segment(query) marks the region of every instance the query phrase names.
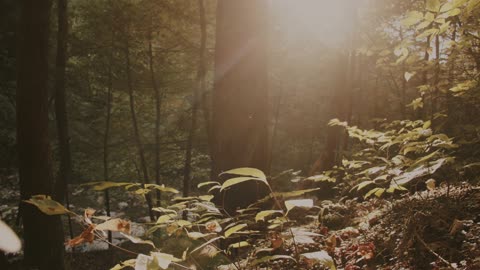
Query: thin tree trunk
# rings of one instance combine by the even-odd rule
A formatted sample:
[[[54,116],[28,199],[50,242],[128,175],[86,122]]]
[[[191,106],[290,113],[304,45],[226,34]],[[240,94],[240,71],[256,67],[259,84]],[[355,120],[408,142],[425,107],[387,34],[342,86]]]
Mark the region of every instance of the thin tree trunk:
[[[49,145],[48,118],[48,44],[51,1],[45,0],[23,0],[21,4],[20,35],[18,46],[17,65],[18,63],[16,103],[18,162],[19,166],[21,199],[26,200],[37,194],[43,194],[53,196],[54,190],[50,143]],[[22,203],[20,210],[23,219],[24,255],[25,269],[51,270],[64,269],[63,255],[64,251],[63,243],[64,237],[60,216],[49,216],[42,213],[32,205]]]
[[[103,161],[104,177],[104,181],[109,181],[110,177],[109,176],[109,170],[108,163],[109,151],[108,147],[110,134],[111,118],[111,111],[113,80],[112,67],[113,63],[113,57],[112,52],[109,57],[108,84],[106,99],[106,115],[105,128],[103,142]],[[110,200],[109,191],[107,188],[104,192],[105,200],[105,205],[107,217],[111,215]],[[108,233],[108,239],[110,243],[112,240],[112,235],[110,231]],[[113,51],[113,45],[111,49]]]
[[[452,48],[452,52],[449,57],[450,63],[448,74],[449,88],[449,89],[454,86],[455,82],[455,58],[454,51],[456,48],[457,28],[457,24],[455,23],[453,27],[454,27],[452,34],[452,40],[453,44]],[[453,105],[454,107],[453,97],[450,91],[447,91],[445,95],[446,95],[446,103],[447,119],[446,126],[445,128],[447,132],[451,129],[453,122],[454,124],[453,115]]]
[[[280,111],[284,92],[282,88],[279,92],[275,106],[275,111],[273,121],[274,121],[272,129],[272,133],[270,149],[270,157],[269,161],[270,161],[269,167],[271,168],[271,167],[273,163],[274,154],[273,152],[275,144],[275,140],[277,136],[279,121]]]
[[[437,100],[439,96],[439,82],[441,69],[440,64],[440,39],[438,35],[435,38],[435,45],[436,55],[435,68],[434,83],[434,87],[433,92],[431,96],[431,110],[430,119],[433,124],[434,117],[437,107]]]
[[[143,147],[140,136],[136,114],[135,107],[133,84],[131,74],[130,53],[130,49],[129,44],[127,39],[125,51],[126,55],[126,71],[129,96],[130,110],[132,119],[132,123],[134,131],[134,137],[140,159],[140,164],[143,175],[143,185],[147,184],[149,181],[148,170],[147,166]],[[147,203],[149,216],[152,221],[154,220],[154,215],[152,209],[152,204],[151,197],[148,192],[145,196]]]
[[[407,81],[405,77],[405,73],[407,72],[406,68],[405,59],[402,63],[401,70],[401,80],[402,82],[400,92],[401,97],[400,109],[402,120],[407,119],[406,112],[406,95]],[[402,28],[400,28],[399,33],[400,37],[400,41],[403,42],[404,38],[403,36],[403,32]]]
[[[58,23],[57,46],[55,88],[55,110],[59,147],[60,165],[58,178],[55,184],[55,196],[58,201],[66,204],[67,209],[70,209],[68,185],[71,179],[72,173],[70,142],[68,119],[68,113],[66,107],[66,96],[65,79],[67,56],[68,21],[68,5],[67,0],[58,0]],[[67,215],[70,238],[74,237],[73,233],[71,217]]]
[[[196,85],[193,91],[192,111],[189,135],[187,140],[187,144],[185,158],[184,172],[183,187],[183,196],[188,196],[190,192],[191,172],[192,168],[191,163],[192,158],[193,142],[195,137],[195,133],[197,126],[197,118],[199,101],[200,93],[203,93],[205,90],[205,59],[206,37],[206,27],[205,10],[203,0],[198,0],[199,13],[200,17],[200,22],[199,22],[201,33],[199,55],[199,61],[196,81]]]
[[[160,161],[160,136],[161,114],[162,101],[163,97],[157,82],[155,74],[154,63],[154,58],[152,44],[152,29],[150,29],[149,38],[148,56],[149,58],[149,68],[152,86],[154,92],[155,100],[155,129],[154,133],[155,141],[155,183],[160,186],[161,182],[161,178],[160,171],[161,166]],[[156,192],[156,205],[160,207],[161,197],[161,193],[158,189]]]

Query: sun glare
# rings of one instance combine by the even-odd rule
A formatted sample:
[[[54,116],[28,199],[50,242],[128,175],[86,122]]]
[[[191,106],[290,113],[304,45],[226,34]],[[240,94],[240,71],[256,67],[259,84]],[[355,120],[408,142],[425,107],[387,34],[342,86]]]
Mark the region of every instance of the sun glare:
[[[288,29],[288,34],[293,38],[297,38],[300,36],[305,36],[312,40],[321,42],[328,46],[337,46],[348,39],[353,31],[357,15],[357,9],[369,1],[363,0],[274,0],[270,2],[274,18],[276,18],[283,29]]]

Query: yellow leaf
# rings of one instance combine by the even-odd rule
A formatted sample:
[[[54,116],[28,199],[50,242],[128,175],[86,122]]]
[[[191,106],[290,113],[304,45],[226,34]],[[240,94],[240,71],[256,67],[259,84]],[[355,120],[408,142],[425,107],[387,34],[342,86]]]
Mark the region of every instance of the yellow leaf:
[[[45,214],[50,215],[57,215],[66,214],[70,213],[70,211],[64,207],[64,206],[57,202],[53,200],[52,200],[50,196],[42,195],[33,195],[30,200],[25,200],[25,202],[31,204],[35,206],[42,212]]]
[[[237,178],[233,178],[229,179],[223,183],[221,188],[220,191],[222,191],[228,188],[241,183],[254,180],[255,181],[259,181],[265,183],[267,186],[268,184],[268,183],[265,179],[248,177],[235,177]]]
[[[282,213],[282,211],[278,210],[267,210],[257,213],[257,214],[255,218],[256,223],[257,222],[261,220],[262,221],[264,221],[266,217],[267,217],[276,213]]]
[[[238,168],[226,171],[221,173],[220,175],[229,174],[231,174],[243,176],[247,176],[256,178],[264,180],[266,183],[266,176],[261,170],[254,168],[245,167],[243,168]]]

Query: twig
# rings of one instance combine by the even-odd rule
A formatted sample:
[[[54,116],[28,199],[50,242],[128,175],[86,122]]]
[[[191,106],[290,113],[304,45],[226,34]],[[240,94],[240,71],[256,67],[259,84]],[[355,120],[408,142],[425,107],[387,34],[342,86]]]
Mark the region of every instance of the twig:
[[[289,230],[292,236],[292,240],[295,248],[295,254],[296,252],[295,256],[298,261],[299,257],[299,253],[297,244],[295,240],[295,236],[291,228],[289,228]]]
[[[444,263],[444,264],[448,265],[451,269],[455,269],[456,268],[452,266],[452,264],[442,257],[437,253],[431,249],[428,245],[419,235],[417,231],[415,231],[415,236],[426,249],[433,255],[438,259]]]

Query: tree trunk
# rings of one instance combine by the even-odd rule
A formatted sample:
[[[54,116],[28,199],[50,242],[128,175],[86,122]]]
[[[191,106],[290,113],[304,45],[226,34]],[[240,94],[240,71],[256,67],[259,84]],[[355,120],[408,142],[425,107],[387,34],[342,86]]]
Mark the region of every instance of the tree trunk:
[[[217,8],[217,28],[215,58],[215,81],[213,97],[213,112],[212,131],[213,141],[212,150],[213,166],[212,170],[214,176],[226,170],[241,167],[254,167],[269,173],[268,103],[267,74],[267,1],[244,0],[242,1],[219,1]],[[227,192],[224,202],[224,207],[231,212],[237,207],[245,207],[265,194],[262,186],[257,185],[256,181],[251,181],[239,185]]]
[[[148,56],[149,58],[149,68],[152,86],[154,92],[155,102],[155,129],[154,133],[155,141],[155,183],[160,186],[161,182],[160,169],[161,168],[160,159],[160,135],[161,115],[162,99],[163,99],[161,91],[158,85],[157,80],[155,76],[154,63],[154,59],[152,43],[152,35],[153,29],[150,29],[149,36]],[[161,197],[161,192],[157,189],[156,196],[156,205],[160,207]]]
[[[43,194],[52,196],[54,191],[53,175],[51,164],[51,152],[49,143],[48,120],[48,49],[49,23],[51,2],[47,0],[22,0],[18,59],[17,90],[17,142],[20,182],[21,200],[29,199],[32,195]],[[37,268],[43,270],[64,269],[63,256],[64,251],[63,242],[63,231],[60,216],[48,216],[42,213],[34,206],[22,203],[21,208],[24,230],[24,255],[26,268]]]
[[[133,84],[131,76],[130,53],[130,48],[127,40],[127,42],[125,50],[126,54],[126,71],[128,88],[129,94],[129,98],[130,110],[132,119],[132,123],[134,131],[134,137],[140,159],[140,164],[143,176],[143,184],[147,184],[149,181],[148,171],[142,142],[141,141],[138,125],[135,108],[135,102],[134,97]],[[145,196],[147,203],[149,216],[152,221],[154,220],[154,215],[152,209],[152,203],[150,194],[146,193]]]
[[[195,133],[197,126],[197,118],[199,101],[201,92],[202,94],[205,90],[205,60],[206,38],[206,27],[205,10],[203,0],[198,0],[198,3],[200,19],[199,23],[201,32],[199,55],[199,59],[196,82],[196,85],[193,91],[192,111],[190,127],[186,150],[184,170],[183,189],[183,196],[189,196],[190,191],[191,173],[191,162],[192,158],[193,142],[195,137]]]
[[[55,188],[55,197],[60,202],[65,202],[68,210],[70,205],[68,190],[68,185],[71,179],[72,173],[70,142],[68,119],[68,113],[66,107],[66,98],[65,77],[67,57],[68,20],[67,13],[67,0],[58,0],[58,25],[57,44],[55,88],[55,110],[59,147],[60,164],[59,175],[56,181]],[[67,215],[68,221],[70,238],[74,238],[72,227],[71,217]]]
[[[331,109],[334,114],[334,118],[338,118],[339,120],[344,121],[347,115],[345,103],[345,99],[347,91],[345,90],[348,84],[346,79],[348,71],[348,56],[343,53],[339,53],[337,57],[337,66],[336,73],[334,77],[335,82],[335,86]],[[314,170],[310,170],[312,175],[315,171],[322,171],[330,169],[335,165],[339,155],[338,150],[340,149],[339,144],[341,144],[340,138],[342,138],[343,131],[343,127],[338,126],[328,127],[327,136],[326,149],[317,162],[320,162],[320,166]]]
[[[105,128],[103,142],[103,161],[104,177],[104,181],[109,181],[109,169],[108,165],[109,151],[108,147],[110,134],[111,120],[112,95],[113,85],[113,73],[112,69],[113,61],[113,53],[110,53],[109,58],[108,83],[107,81],[108,86],[106,98],[106,111]],[[110,206],[110,201],[109,190],[105,189],[104,193],[105,199],[105,204],[106,212],[107,216],[110,216],[111,209]],[[112,240],[112,234],[109,230],[108,235],[108,239],[110,243]],[[113,50],[113,37],[112,40],[112,45],[111,50]]]

